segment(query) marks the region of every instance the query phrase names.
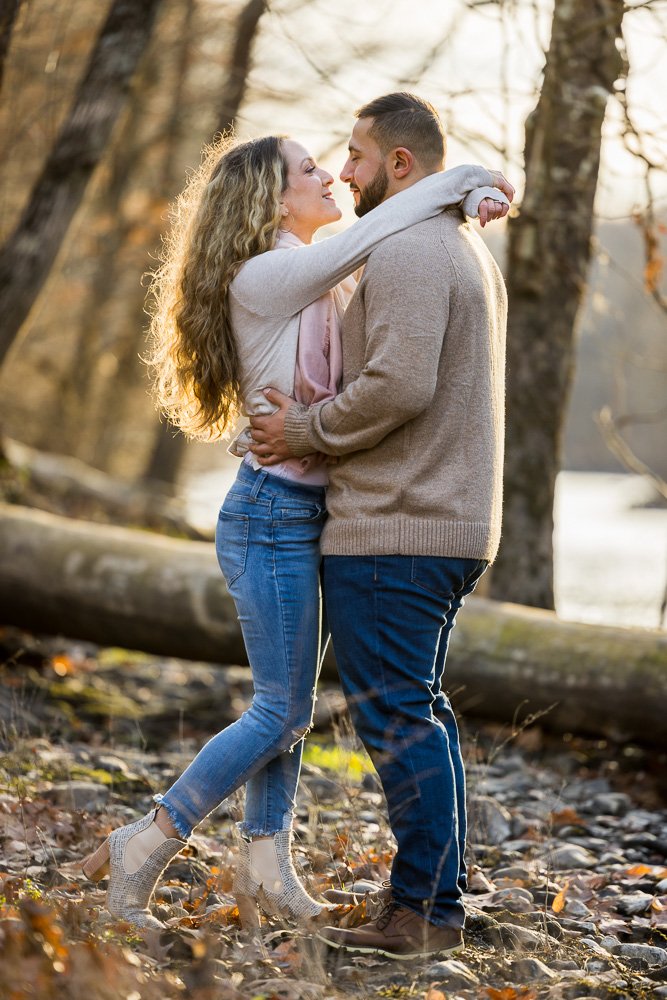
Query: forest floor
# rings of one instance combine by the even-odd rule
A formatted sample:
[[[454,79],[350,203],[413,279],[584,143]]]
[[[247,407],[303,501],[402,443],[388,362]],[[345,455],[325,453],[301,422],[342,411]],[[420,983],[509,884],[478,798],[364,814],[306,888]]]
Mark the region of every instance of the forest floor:
[[[233,826],[241,811],[241,795],[235,794],[209,817],[163,876],[152,905],[168,930],[145,935],[106,914],[103,889],[84,879],[78,864],[114,827],[146,813],[153,793],[165,789],[206,739],[240,714],[251,696],[247,671],[157,658],[32,637],[7,630],[0,635],[0,999],[36,1000],[339,1000],[343,998],[416,997],[425,1000],[557,1000],[667,997],[667,769],[665,755],[635,746],[550,736],[536,726],[516,732],[468,720],[464,740],[471,816],[466,951],[455,960],[406,962],[329,951],[304,930],[271,919],[255,937],[240,928],[231,888],[235,857]],[[324,689],[318,698],[315,730],[308,741],[296,825],[295,862],[312,891],[388,878],[392,849],[383,798],[373,769],[351,734],[339,693]],[[353,923],[363,916],[358,907],[343,918]]]

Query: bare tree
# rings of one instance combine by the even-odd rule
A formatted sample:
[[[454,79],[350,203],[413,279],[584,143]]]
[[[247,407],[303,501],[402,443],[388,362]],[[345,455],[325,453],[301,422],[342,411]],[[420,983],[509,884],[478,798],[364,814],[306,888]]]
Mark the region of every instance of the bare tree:
[[[14,25],[18,15],[22,0],[0,0],[0,90],[2,85],[5,60],[8,50]]]
[[[559,0],[554,9],[551,44],[547,56],[542,90],[536,107],[526,121],[526,190],[520,213],[509,225],[508,272],[509,297],[506,492],[503,540],[491,581],[492,597],[529,605],[553,608],[553,504],[556,476],[560,466],[562,429],[573,369],[575,321],[586,283],[591,247],[594,202],[600,161],[601,131],[607,103],[623,65],[617,48],[625,6],[622,0],[590,0],[585,6],[575,0]]]
[[[50,271],[94,171],[107,145],[114,125],[126,101],[129,84],[150,37],[160,0],[113,0],[109,13],[98,37],[69,114],[38,179],[20,221],[0,252],[0,313],[3,323],[0,333],[0,364],[17,336]]]

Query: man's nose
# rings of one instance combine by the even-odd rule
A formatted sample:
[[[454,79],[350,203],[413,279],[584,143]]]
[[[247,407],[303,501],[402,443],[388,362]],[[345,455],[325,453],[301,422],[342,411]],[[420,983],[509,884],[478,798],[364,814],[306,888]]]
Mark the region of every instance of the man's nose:
[[[349,157],[339,175],[341,181],[348,184],[352,180],[353,174]]]

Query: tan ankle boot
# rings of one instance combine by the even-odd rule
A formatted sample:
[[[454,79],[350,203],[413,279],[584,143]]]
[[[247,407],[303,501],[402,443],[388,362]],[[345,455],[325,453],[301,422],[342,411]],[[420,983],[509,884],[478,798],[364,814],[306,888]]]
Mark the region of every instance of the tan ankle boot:
[[[322,916],[328,917],[329,910],[336,909],[312,898],[299,880],[291,859],[291,844],[292,834],[290,830],[281,830],[269,838],[258,838],[251,841],[239,836],[239,857],[232,891],[236,899],[243,927],[260,927],[259,906],[266,914],[293,918],[301,922],[311,922]]]
[[[154,821],[159,806],[137,822],[114,830],[97,851],[83,862],[82,867],[85,876],[97,882],[108,873],[110,878],[107,894],[107,908],[112,915],[142,928],[163,929],[164,925],[150,913],[148,906],[158,880],[170,861],[182,850],[187,841],[166,836]]]

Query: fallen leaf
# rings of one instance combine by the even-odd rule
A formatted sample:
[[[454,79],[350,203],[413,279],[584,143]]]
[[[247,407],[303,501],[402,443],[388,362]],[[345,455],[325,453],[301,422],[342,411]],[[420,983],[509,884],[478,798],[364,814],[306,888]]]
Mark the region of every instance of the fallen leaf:
[[[444,993],[433,985],[430,986],[425,994],[424,1000],[446,1000],[446,997]]]
[[[564,909],[567,891],[569,883],[566,882],[562,889],[557,894],[552,903],[552,910],[556,913],[560,913]]]

